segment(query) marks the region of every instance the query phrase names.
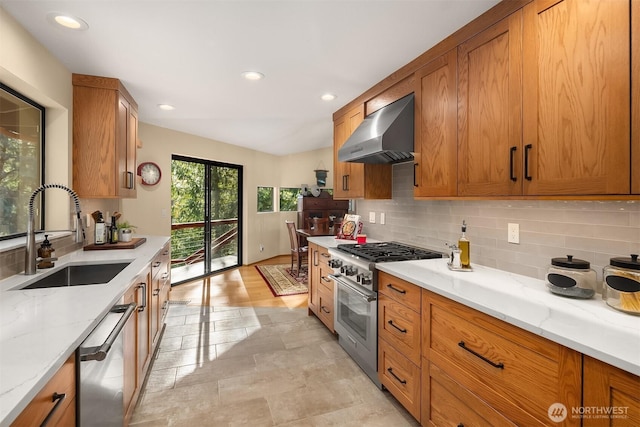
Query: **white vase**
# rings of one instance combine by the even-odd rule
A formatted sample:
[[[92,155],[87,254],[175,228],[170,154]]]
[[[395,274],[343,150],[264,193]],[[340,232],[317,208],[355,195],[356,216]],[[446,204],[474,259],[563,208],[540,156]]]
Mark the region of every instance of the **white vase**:
[[[133,234],[131,229],[120,229],[119,232],[119,241],[122,242],[130,242],[132,239],[132,234]]]

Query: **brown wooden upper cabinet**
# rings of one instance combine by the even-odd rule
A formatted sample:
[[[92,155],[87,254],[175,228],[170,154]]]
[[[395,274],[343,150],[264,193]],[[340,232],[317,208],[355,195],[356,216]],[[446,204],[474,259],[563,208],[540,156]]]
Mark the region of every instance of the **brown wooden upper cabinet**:
[[[459,97],[458,196],[503,196],[524,195],[547,196],[598,195],[630,195],[631,168],[630,149],[631,134],[630,111],[631,78],[630,73],[630,1],[588,2],[577,0],[536,0],[458,47]]]
[[[338,151],[364,119],[364,105],[360,104],[350,110],[344,115],[334,120],[334,182],[333,199],[352,199],[356,198],[377,199],[390,199],[392,194],[391,187],[391,165],[383,165],[342,162],[338,162]]]
[[[416,72],[415,108],[414,177],[414,197],[453,196],[457,195],[457,70],[457,54],[455,49],[429,63]]]
[[[523,8],[523,50],[524,54],[523,95],[524,194],[601,195],[630,194],[630,95],[631,91],[630,60],[630,1],[537,0]]]
[[[517,11],[460,45],[458,51],[458,196],[506,196],[522,194],[522,122],[521,118],[522,100],[521,78],[522,68],[522,11]]]
[[[137,104],[119,80],[111,78],[73,74],[73,186],[78,196],[86,198],[136,198],[135,182],[136,170],[136,146],[138,138],[138,125]]]
[[[632,162],[632,194],[640,194],[640,0],[632,0],[631,18],[632,38],[631,44],[632,48],[632,91],[633,89],[631,106],[632,110],[632,150],[631,154]]]

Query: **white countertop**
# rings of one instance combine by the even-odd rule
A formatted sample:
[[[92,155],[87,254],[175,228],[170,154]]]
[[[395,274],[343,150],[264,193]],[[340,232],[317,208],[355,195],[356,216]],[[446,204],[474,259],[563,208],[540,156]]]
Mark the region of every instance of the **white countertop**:
[[[68,264],[87,264],[105,262],[132,261],[129,265],[107,284],[41,289],[11,290],[35,278],[48,274],[52,270],[38,270],[35,276],[15,275],[0,281],[0,426],[8,426],[14,420],[89,334],[111,307],[119,302],[135,276],[145,268],[170,238],[162,236],[144,236],[148,240],[136,249],[127,249],[86,251],[80,250],[61,257],[56,262],[55,269]]]
[[[607,306],[600,295],[588,300],[573,299],[557,296],[548,291],[545,281],[474,264],[472,272],[457,272],[448,270],[447,259],[430,260],[392,262],[375,264],[378,269],[507,322],[521,328],[634,374],[640,376],[640,317],[617,311]]]

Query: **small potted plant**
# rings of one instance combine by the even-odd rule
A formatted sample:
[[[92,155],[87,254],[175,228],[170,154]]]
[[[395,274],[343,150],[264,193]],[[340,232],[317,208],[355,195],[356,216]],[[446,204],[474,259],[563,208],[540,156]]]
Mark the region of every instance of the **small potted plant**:
[[[127,221],[123,221],[117,224],[118,232],[118,237],[120,242],[130,242],[132,239],[133,230],[138,227],[131,224]]]

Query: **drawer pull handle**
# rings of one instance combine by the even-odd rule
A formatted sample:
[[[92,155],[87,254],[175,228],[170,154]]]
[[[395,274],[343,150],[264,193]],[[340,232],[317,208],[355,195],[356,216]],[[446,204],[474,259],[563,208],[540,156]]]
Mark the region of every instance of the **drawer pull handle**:
[[[388,368],[387,370],[389,373],[391,375],[399,382],[404,385],[408,384],[407,383],[407,381],[400,378],[393,372],[392,368]]]
[[[396,287],[391,284],[387,284],[387,287],[392,290],[398,293],[402,294],[406,294],[406,290],[396,288]]]
[[[55,402],[55,404],[42,423],[41,426],[46,426],[49,421],[54,414],[65,399],[66,397],[66,393],[60,393],[54,392],[52,395],[52,402]]]
[[[389,320],[388,323],[391,326],[398,330],[399,332],[407,334],[407,329],[404,329],[397,326],[393,323],[393,320]]]
[[[322,255],[321,256],[325,258],[329,258],[332,256],[329,254],[324,252],[320,254]]]
[[[332,312],[328,310],[327,310],[325,306],[321,306],[321,310],[326,313],[329,314]]]
[[[502,362],[498,363],[496,363],[487,358],[480,354],[469,348],[465,345],[464,341],[460,341],[458,344],[460,347],[486,362],[495,368],[504,369],[504,365]]]
[[[323,281],[328,283],[331,282],[331,279],[325,276],[321,276],[320,280],[321,279]]]
[[[456,426],[459,427],[464,427],[464,424],[462,423],[460,423]]]

